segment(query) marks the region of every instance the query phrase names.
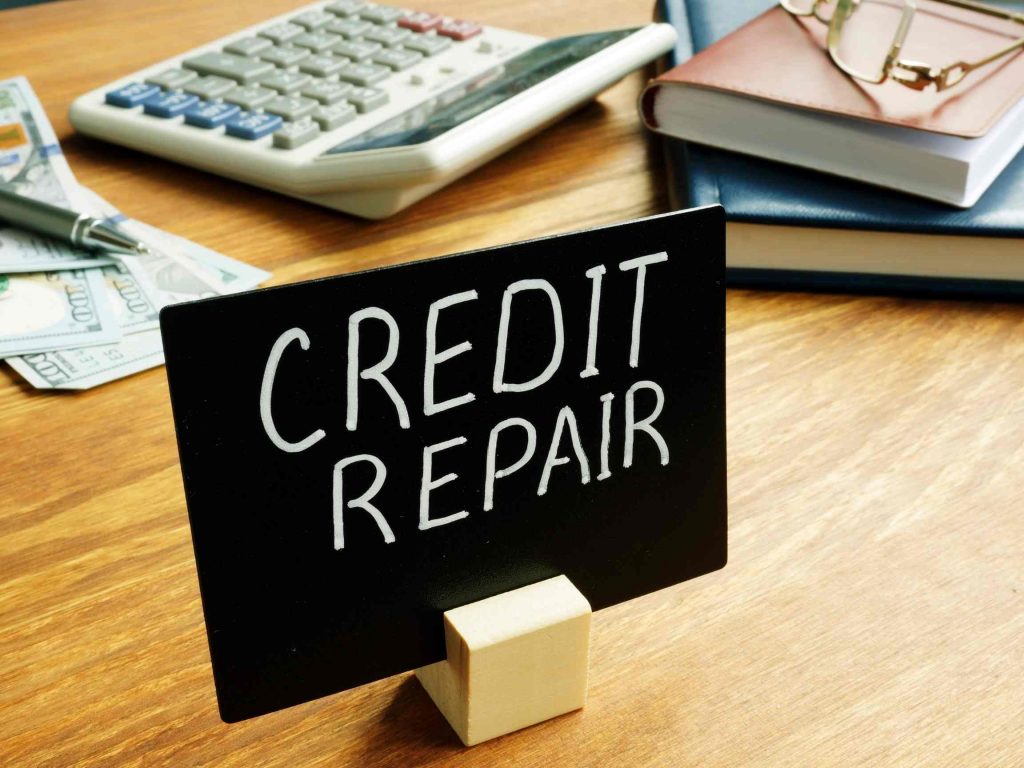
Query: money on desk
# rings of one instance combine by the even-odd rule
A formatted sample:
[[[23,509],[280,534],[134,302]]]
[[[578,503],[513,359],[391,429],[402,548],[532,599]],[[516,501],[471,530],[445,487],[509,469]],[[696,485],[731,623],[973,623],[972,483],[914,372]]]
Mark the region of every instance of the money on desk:
[[[164,363],[159,330],[159,310],[168,304],[248,290],[268,279],[269,273],[124,216],[114,206],[76,181],[41,105],[25,77],[0,81],[0,187],[40,200],[114,221],[127,233],[147,243],[152,252],[139,257],[96,255],[0,222],[0,357],[37,389],[88,389]]]

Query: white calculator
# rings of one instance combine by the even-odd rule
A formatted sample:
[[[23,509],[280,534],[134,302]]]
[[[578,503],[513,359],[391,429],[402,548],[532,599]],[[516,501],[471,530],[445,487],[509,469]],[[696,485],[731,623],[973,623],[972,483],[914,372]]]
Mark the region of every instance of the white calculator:
[[[669,51],[677,37],[670,25],[657,24],[549,40],[466,20],[355,0],[313,3],[134,73],[79,97],[70,108],[70,120],[81,132],[359,216],[379,219],[397,212],[475,168],[584,103],[628,73]]]

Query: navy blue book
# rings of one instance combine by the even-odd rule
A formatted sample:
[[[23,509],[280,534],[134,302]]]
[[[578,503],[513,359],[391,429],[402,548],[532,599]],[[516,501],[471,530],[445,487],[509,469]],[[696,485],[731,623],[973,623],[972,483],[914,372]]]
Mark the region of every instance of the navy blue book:
[[[727,278],[731,286],[850,292],[1024,299],[1024,152],[1016,158],[971,209],[961,209],[846,179],[665,137],[672,203],[678,207],[722,204],[728,219]],[[680,40],[666,63],[671,69],[773,6],[776,0],[658,0],[657,15],[677,28]],[[1010,3],[1024,10],[1024,2]]]

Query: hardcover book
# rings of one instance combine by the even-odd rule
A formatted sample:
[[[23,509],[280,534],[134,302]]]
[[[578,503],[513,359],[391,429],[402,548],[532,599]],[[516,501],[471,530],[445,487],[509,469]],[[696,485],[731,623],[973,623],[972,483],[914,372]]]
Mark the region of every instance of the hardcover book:
[[[679,207],[719,203],[725,206],[728,222],[728,278],[731,285],[799,289],[953,296],[1012,297],[1024,294],[1024,259],[1024,154],[1015,158],[973,207],[965,210],[801,168],[669,138],[665,143],[673,202]],[[772,0],[739,0],[725,4],[699,0],[660,0],[657,12],[680,31],[680,42],[667,61],[668,68],[677,65],[776,5]],[[1024,10],[1024,3],[1003,4]]]

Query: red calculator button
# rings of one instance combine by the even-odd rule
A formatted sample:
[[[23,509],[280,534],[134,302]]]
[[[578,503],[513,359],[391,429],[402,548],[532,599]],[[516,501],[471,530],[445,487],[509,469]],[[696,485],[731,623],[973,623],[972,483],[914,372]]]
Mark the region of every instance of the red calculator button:
[[[397,21],[397,25],[401,27],[406,28],[418,33],[424,33],[441,26],[444,18],[439,15],[427,12],[414,12],[402,17]]]
[[[456,19],[446,19],[437,30],[437,34],[451,38],[457,41],[463,41],[474,37],[482,32],[482,27],[478,24],[468,21]]]

